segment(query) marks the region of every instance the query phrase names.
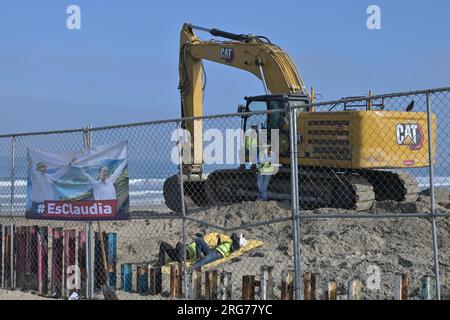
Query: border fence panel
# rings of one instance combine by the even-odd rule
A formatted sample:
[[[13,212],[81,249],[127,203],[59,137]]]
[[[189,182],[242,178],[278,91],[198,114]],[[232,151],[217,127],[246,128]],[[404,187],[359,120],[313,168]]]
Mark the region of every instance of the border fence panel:
[[[233,114],[137,123],[106,127],[0,136],[0,287],[7,289],[15,288],[45,297],[95,299],[306,299],[449,299],[449,286],[450,149],[449,124],[450,88],[438,89],[292,105],[278,101],[260,101],[239,113]],[[27,157],[27,148],[63,154],[122,141],[128,141],[128,169],[130,220],[91,222],[26,220],[29,163]]]

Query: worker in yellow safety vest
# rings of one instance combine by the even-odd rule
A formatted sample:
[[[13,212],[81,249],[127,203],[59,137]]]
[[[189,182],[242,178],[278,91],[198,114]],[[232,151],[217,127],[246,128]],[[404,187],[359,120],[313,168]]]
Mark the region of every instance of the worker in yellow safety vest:
[[[261,147],[261,151],[258,156],[257,167],[257,184],[259,193],[258,200],[266,201],[268,200],[268,196],[267,192],[268,188],[271,178],[276,172],[275,168],[279,166],[275,162],[275,153],[271,151],[271,146],[266,144]]]
[[[197,252],[197,261],[193,264],[191,268],[198,268],[217,260],[227,257],[233,252],[247,245],[247,241],[242,234],[238,237],[236,233],[233,233],[228,240],[221,241],[215,248],[210,248],[206,242],[203,238],[198,238],[195,240]],[[203,258],[200,254],[204,254]]]
[[[245,156],[246,162],[250,167],[254,161],[255,162],[256,162],[258,146],[258,126],[254,125],[251,127],[251,131],[246,134],[245,139]]]
[[[183,261],[183,243],[178,241],[175,247],[174,247],[165,241],[161,242],[159,250],[157,266],[161,266],[165,264],[165,259],[166,255],[173,261],[179,262]],[[193,241],[186,244],[186,259],[189,260],[195,258],[197,255],[196,240]],[[203,238],[203,235],[199,233],[195,233],[196,238]]]

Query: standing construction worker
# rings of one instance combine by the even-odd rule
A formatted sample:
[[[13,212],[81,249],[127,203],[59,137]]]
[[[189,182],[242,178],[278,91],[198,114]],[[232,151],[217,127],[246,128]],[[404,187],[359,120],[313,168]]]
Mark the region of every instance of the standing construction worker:
[[[258,127],[257,125],[253,125],[251,126],[251,130],[245,137],[245,146],[246,166],[248,170],[254,162],[252,161],[256,162],[257,155],[258,149]]]
[[[272,151],[270,145],[266,144],[262,146],[262,147],[258,157],[257,168],[257,183],[259,194],[258,200],[267,201],[268,199],[267,191],[271,178],[275,173],[275,166],[277,166],[275,163],[275,155]]]

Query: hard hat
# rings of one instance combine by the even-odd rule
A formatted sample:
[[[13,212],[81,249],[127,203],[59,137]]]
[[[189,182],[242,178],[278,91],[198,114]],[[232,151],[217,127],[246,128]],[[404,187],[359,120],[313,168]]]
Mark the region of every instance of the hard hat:
[[[242,233],[241,232],[239,239],[239,243],[240,247],[245,247],[247,244],[247,240],[244,238]]]

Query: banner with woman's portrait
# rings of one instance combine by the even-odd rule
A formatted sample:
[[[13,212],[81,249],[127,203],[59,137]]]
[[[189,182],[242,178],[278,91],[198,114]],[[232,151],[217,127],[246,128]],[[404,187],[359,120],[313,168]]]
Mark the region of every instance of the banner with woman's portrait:
[[[104,145],[81,150],[70,154],[58,154],[36,150],[28,148],[28,163],[26,218],[31,219],[74,220],[84,221],[101,220],[124,220],[129,219],[129,194],[127,142],[123,142],[115,144]]]

